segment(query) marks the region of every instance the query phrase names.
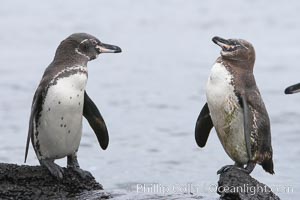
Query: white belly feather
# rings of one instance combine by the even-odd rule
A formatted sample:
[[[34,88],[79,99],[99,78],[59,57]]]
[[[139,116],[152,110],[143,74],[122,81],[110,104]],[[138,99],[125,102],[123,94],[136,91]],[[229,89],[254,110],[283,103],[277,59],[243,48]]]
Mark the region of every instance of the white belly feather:
[[[38,132],[37,137],[34,141],[38,141],[39,149],[41,155],[37,154],[42,159],[48,158],[53,159],[62,158],[77,151],[80,143],[82,132],[82,117],[84,98],[84,92],[87,80],[87,75],[83,73],[79,73],[58,79],[56,84],[49,87],[41,113],[37,130]]]
[[[243,116],[243,111],[238,102],[238,100],[234,92],[234,87],[230,84],[232,84],[232,76],[228,70],[226,69],[224,65],[220,63],[216,63],[213,67],[209,78],[207,84],[206,91],[207,101],[213,123],[216,130],[219,138],[227,154],[235,161],[242,164],[246,164],[248,161],[248,157],[246,149],[244,133]]]

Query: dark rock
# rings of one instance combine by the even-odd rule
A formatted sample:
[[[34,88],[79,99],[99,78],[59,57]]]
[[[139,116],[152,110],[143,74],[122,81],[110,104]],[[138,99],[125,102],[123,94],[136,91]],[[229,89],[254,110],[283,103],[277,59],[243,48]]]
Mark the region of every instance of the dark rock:
[[[110,195],[105,193],[101,184],[100,184],[92,177],[87,177],[83,178],[71,169],[64,168],[64,177],[62,180],[58,180],[50,175],[47,169],[40,166],[31,166],[0,163],[0,199],[68,199],[72,199],[76,198],[85,199],[85,195],[89,196],[89,199],[106,199],[110,197]],[[92,197],[91,194],[95,194]]]
[[[230,168],[229,170],[221,174],[218,183],[218,188],[217,193],[220,194],[220,199],[223,200],[267,200],[265,199],[272,200],[280,200],[280,198],[274,194],[268,186],[264,184],[259,182],[253,178],[248,174],[236,168]]]

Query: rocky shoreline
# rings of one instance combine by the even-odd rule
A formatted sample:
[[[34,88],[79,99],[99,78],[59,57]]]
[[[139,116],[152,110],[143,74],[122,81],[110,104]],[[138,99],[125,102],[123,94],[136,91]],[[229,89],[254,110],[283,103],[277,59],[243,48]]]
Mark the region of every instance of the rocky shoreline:
[[[58,180],[51,176],[49,172],[45,168],[38,166],[17,165],[13,164],[0,163],[0,199],[26,199],[30,200],[35,199],[65,199],[74,198],[77,196],[81,196],[83,200],[86,197],[82,196],[83,192],[98,190],[103,190],[102,185],[97,182],[93,177],[88,177],[84,178],[80,177],[77,173],[69,169],[64,168],[64,179]],[[102,194],[98,194],[99,198],[106,199],[110,197],[109,195],[104,192]]]
[[[38,166],[17,165],[13,164],[0,163],[0,199],[22,199],[29,200],[36,199],[107,199],[114,198],[115,195],[105,192],[102,185],[96,181],[94,177],[87,177],[83,178],[70,169],[64,168],[64,179],[60,180],[54,179],[45,168]],[[220,195],[220,199],[225,200],[231,199],[234,200],[238,199],[241,200],[260,200],[262,199],[277,200],[281,199],[273,193],[269,187],[253,178],[249,175],[236,168],[233,168],[221,174],[218,183],[218,188],[216,192]],[[146,195],[129,195],[123,194],[121,195],[116,195],[118,199],[177,199],[183,197],[180,199],[202,199],[205,197],[192,194],[175,194],[177,195],[168,194],[161,196],[154,194],[152,196]]]

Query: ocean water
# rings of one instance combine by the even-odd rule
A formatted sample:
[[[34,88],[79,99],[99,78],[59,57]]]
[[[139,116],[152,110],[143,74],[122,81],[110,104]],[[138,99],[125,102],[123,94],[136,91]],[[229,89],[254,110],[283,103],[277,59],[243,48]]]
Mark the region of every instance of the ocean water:
[[[296,199],[300,194],[299,156],[300,152],[300,94],[286,96],[283,92],[286,87],[300,81],[300,36],[300,2],[295,0],[287,1],[239,1],[229,0],[225,1],[169,0],[162,1],[128,0],[105,1],[101,0],[79,1],[70,0],[64,1],[55,0],[44,2],[36,0],[23,1],[19,0],[13,1],[3,0],[0,7],[0,89],[1,93],[0,104],[0,162],[23,164],[25,147],[32,97],[46,67],[52,60],[57,46],[64,38],[75,32],[85,32],[95,35],[103,42],[118,45],[124,51],[120,54],[103,54],[96,60],[89,63],[89,77],[87,92],[97,105],[106,122],[110,136],[110,143],[107,151],[102,151],[91,128],[84,121],[83,136],[78,154],[79,162],[82,168],[91,171],[98,181],[109,191],[116,194],[124,194],[115,199],[198,199],[203,198],[214,199],[218,197],[214,189],[218,179],[216,171],[224,165],[233,163],[225,153],[214,131],[210,135],[206,147],[202,149],[198,148],[194,139],[194,128],[197,117],[205,101],[205,85],[212,66],[221,49],[210,40],[215,35],[227,38],[242,38],[251,42],[255,47],[257,56],[254,73],[271,119],[272,126],[272,142],[274,153],[275,175],[266,174],[260,166],[256,167],[251,176],[268,185],[283,199]],[[27,164],[36,166],[38,162],[31,146]],[[66,158],[58,161],[59,165],[66,166]]]

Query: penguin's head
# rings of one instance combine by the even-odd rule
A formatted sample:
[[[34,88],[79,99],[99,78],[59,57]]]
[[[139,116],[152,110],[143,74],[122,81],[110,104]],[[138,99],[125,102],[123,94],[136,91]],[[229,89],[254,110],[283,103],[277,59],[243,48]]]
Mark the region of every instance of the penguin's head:
[[[114,45],[106,44],[101,42],[95,37],[89,34],[85,33],[74,33],[64,40],[61,43],[58,48],[58,50],[63,48],[66,49],[62,51],[68,51],[74,52],[74,50],[76,54],[82,57],[82,56],[88,59],[89,61],[95,59],[99,54],[104,53],[119,53],[122,51],[120,47]]]
[[[221,53],[222,58],[228,60],[240,61],[244,61],[249,62],[253,67],[255,60],[255,52],[254,48],[251,43],[247,42],[246,40],[238,39],[228,39],[228,40],[215,36],[217,37],[213,37],[212,41],[216,44],[220,46],[222,48]]]

